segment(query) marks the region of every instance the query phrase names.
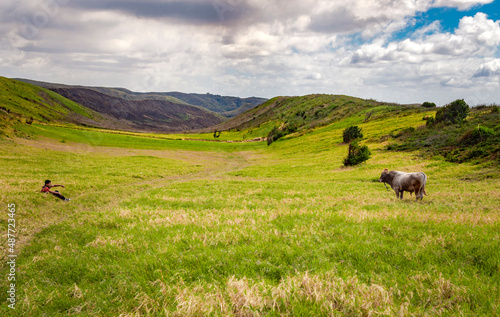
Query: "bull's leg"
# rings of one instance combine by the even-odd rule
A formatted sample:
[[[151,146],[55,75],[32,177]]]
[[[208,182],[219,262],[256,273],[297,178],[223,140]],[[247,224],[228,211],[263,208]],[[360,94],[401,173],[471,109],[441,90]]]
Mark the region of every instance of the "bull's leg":
[[[403,198],[403,190],[400,190],[396,192],[396,196],[400,199],[402,200]]]
[[[416,192],[416,199],[418,202],[419,197],[421,201],[422,200],[423,200],[424,191],[424,187],[423,188],[422,186],[418,192],[417,194]]]

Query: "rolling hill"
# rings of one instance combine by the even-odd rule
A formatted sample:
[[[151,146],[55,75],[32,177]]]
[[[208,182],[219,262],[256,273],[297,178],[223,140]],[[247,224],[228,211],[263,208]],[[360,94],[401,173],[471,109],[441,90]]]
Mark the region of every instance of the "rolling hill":
[[[391,118],[406,117],[421,114],[419,120],[414,122],[411,128],[396,125],[390,126],[389,132],[375,139],[371,135],[372,141],[380,141],[387,142],[387,149],[399,151],[420,151],[425,155],[433,156],[438,155],[444,157],[447,161],[460,163],[468,161],[481,162],[489,161],[494,165],[500,164],[500,117],[499,106],[495,105],[473,107],[468,117],[461,124],[447,125],[426,125],[426,119],[435,115],[435,109],[425,108],[418,104],[401,104],[381,102],[370,99],[368,100],[342,95],[334,95],[315,94],[306,96],[290,97],[276,97],[228,121],[222,123],[204,131],[249,131],[244,134],[247,138],[268,138],[272,129],[278,130],[278,138],[289,135],[297,136],[314,131],[314,128],[336,123],[346,128],[350,125],[370,124],[379,126],[381,130],[386,129],[384,122]]]
[[[40,87],[14,80],[0,77],[0,133],[10,135],[13,131],[12,126],[18,123],[34,120],[44,123],[55,123],[59,122],[105,126],[113,120],[92,110],[82,106],[49,90]]]
[[[126,130],[164,132],[185,131],[207,127],[220,123],[222,120],[219,116],[202,108],[182,103],[175,103],[167,100],[151,99],[125,99],[111,96],[92,89],[82,88],[52,88],[53,91],[89,108],[100,113],[108,115],[121,121]]]
[[[3,109],[2,120],[4,126],[3,130],[7,130],[8,121],[14,118],[32,119],[42,122],[65,122],[88,125],[103,128],[136,131],[169,132],[193,130],[208,127],[222,122],[222,117],[201,107],[193,106],[172,97],[159,97],[147,99],[133,96],[133,94],[119,89],[109,88],[90,88],[61,85],[52,86],[51,84],[22,80],[15,80],[2,77],[0,101]]]
[[[361,118],[361,122],[367,122],[380,118],[384,113],[401,114],[410,114],[416,112],[424,112],[428,110],[416,104],[410,105],[405,105],[381,102],[373,100],[369,100],[343,95],[312,94],[312,95],[289,97],[275,97],[256,107],[238,116],[220,124],[214,128],[221,130],[240,130],[244,129],[255,128],[267,123],[275,123],[279,125],[285,125],[291,128],[295,131],[321,126],[352,116]]]
[[[228,118],[233,117],[245,111],[261,104],[268,100],[264,98],[254,97],[244,98],[229,96],[214,95],[209,93],[205,94],[174,92],[134,92],[124,88],[93,87],[69,85],[37,81],[26,79],[19,79],[17,80],[26,82],[55,91],[63,89],[65,93],[75,89],[84,89],[93,90],[105,95],[126,100],[150,100],[167,101],[171,103],[178,104],[195,106],[221,115]]]

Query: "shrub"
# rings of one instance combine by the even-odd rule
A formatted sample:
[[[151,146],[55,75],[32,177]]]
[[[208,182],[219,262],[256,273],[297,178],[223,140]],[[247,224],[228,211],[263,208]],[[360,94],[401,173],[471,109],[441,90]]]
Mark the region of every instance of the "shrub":
[[[410,128],[400,129],[402,130],[398,129],[393,130],[388,134],[393,138],[398,138],[406,134],[407,136],[415,131],[415,128],[413,127],[408,127]]]
[[[485,149],[481,148],[477,149],[472,149],[466,153],[466,155],[465,159],[468,160],[484,157],[488,155],[488,153]]]
[[[422,105],[422,107],[429,108],[435,108],[436,106],[436,104],[431,102],[424,102]]]
[[[361,131],[362,129],[357,126],[350,126],[350,127],[345,129],[343,132],[343,141],[344,143],[348,143],[356,139],[364,137]]]
[[[470,109],[467,103],[463,100],[458,99],[451,103],[443,107],[438,109],[435,119],[435,123],[439,123],[442,122],[446,125],[453,124],[461,124],[466,117],[468,116]]]
[[[296,126],[283,123],[280,127],[276,126],[268,133],[267,138],[267,145],[268,145],[284,136],[292,133],[296,131],[297,127]]]
[[[354,166],[359,164],[369,159],[371,155],[371,153],[366,145],[364,146],[359,146],[357,139],[349,144],[348,156],[344,159],[344,166]]]
[[[495,134],[494,130],[490,128],[481,126],[477,127],[469,130],[462,135],[459,141],[460,143],[473,145],[484,141]]]
[[[427,117],[425,118],[426,122],[426,126],[432,126],[435,122],[435,118],[431,116],[429,117]]]

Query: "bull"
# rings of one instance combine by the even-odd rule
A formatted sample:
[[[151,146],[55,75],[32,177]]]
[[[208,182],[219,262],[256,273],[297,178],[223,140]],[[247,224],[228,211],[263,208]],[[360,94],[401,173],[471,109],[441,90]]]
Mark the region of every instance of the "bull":
[[[396,194],[397,198],[403,199],[403,195],[404,191],[410,192],[410,196],[414,191],[417,199],[423,200],[424,193],[426,196],[425,187],[427,181],[427,177],[425,173],[421,172],[412,173],[408,173],[397,171],[390,171],[386,168],[382,173],[378,181],[389,184]]]

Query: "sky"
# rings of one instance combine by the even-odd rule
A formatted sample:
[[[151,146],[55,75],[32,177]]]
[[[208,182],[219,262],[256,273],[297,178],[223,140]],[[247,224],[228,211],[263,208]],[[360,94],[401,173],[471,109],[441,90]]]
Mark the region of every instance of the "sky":
[[[1,0],[0,8],[0,77],[23,78],[59,83],[127,88],[134,91],[177,91],[251,97],[297,96],[315,93],[342,94],[384,101],[403,103],[434,102],[439,106],[462,98],[470,105],[500,103],[500,0],[357,0],[343,1],[321,0],[23,0]]]

